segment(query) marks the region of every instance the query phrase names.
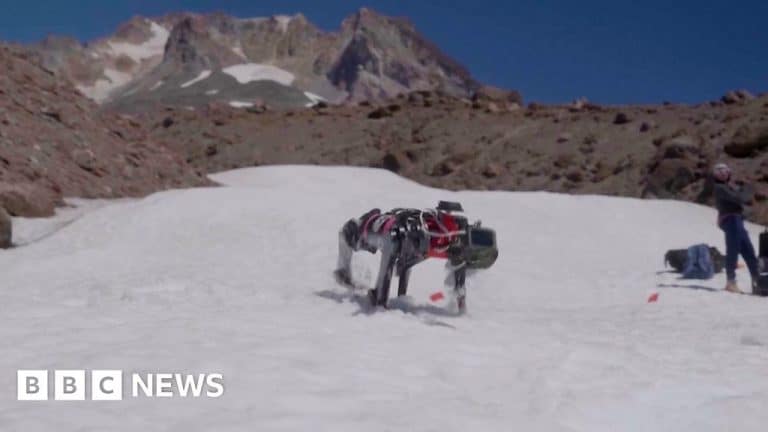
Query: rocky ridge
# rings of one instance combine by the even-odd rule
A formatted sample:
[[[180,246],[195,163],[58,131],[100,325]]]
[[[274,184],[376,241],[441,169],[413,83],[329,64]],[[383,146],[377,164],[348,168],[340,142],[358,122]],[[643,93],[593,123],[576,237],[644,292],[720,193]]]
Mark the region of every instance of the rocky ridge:
[[[169,109],[143,120],[148,136],[181,154],[199,171],[214,171],[265,164],[332,164],[382,167],[427,185],[455,189],[535,191],[540,190],[581,194],[597,194],[710,202],[709,170],[714,163],[722,160],[733,166],[741,181],[752,185],[756,196],[749,214],[757,221],[768,223],[768,95],[744,98],[735,103],[717,101],[693,106],[670,104],[655,106],[600,106],[581,99],[569,105],[547,106],[536,104],[520,107],[515,93],[486,88],[471,99],[457,98],[442,92],[423,91],[404,94],[385,103],[363,102],[356,106],[329,106],[275,113],[258,109],[238,110],[214,104],[201,111]]]
[[[193,186],[209,183],[202,174],[193,170],[182,157],[159,145],[155,145],[135,120],[120,115],[99,113],[95,104],[81,95],[69,82],[58,78],[50,71],[41,66],[36,54],[20,47],[0,44],[0,125],[0,206],[13,216],[46,216],[52,214],[55,207],[65,195],[93,198],[107,198],[142,195],[165,188]]]
[[[219,13],[207,14],[179,13],[157,18],[136,17],[120,27],[114,35],[86,44],[64,37],[49,37],[36,46],[45,66],[73,82],[87,96],[113,109],[139,111],[154,106],[201,106],[211,102],[234,103],[241,105],[265,103],[278,108],[306,106],[324,100],[334,103],[365,100],[384,100],[413,90],[439,90],[458,96],[469,96],[478,86],[466,69],[425,38],[406,19],[386,17],[364,7],[344,20],[338,32],[326,32],[319,29],[302,15],[242,19]]]

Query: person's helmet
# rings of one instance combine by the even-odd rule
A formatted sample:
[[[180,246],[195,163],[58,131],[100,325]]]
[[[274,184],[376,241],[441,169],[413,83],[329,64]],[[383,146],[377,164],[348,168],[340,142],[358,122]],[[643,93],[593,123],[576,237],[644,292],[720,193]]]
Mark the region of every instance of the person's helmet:
[[[715,179],[722,182],[726,182],[730,179],[731,175],[731,170],[727,164],[723,163],[718,163],[713,167],[713,171],[712,173]]]

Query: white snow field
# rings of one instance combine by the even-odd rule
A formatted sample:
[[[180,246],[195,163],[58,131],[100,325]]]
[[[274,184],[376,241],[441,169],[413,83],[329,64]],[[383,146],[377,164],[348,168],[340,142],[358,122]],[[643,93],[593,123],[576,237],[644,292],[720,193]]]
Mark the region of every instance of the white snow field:
[[[687,203],[541,193],[449,192],[423,187],[384,171],[333,167],[268,167],[234,171],[212,176],[227,187],[168,191],[144,199],[97,206],[68,224],[50,223],[51,235],[40,236],[41,224],[20,223],[21,237],[38,241],[0,253],[0,368],[0,431],[522,431],[764,431],[768,420],[768,299],[722,293],[723,275],[704,282],[678,281],[673,274],[660,274],[664,250],[706,241],[723,249],[713,210]],[[371,310],[357,294],[337,285],[331,274],[336,262],[338,228],[373,207],[434,206],[438,199],[461,200],[469,217],[497,230],[501,256],[495,266],[469,280],[467,315],[456,316],[450,303],[431,304],[428,295],[443,288],[444,264],[435,260],[415,267],[408,299],[393,301],[389,310]],[[16,371],[22,369],[77,369],[121,369],[127,375],[137,372],[223,373],[225,392],[221,398],[132,398],[127,382],[124,401],[16,401]],[[362,254],[355,257],[354,272],[360,284],[370,284],[375,274],[376,256]],[[658,303],[646,303],[649,293],[660,292]],[[750,227],[756,241],[759,227]],[[747,287],[743,268],[740,283]]]
[[[293,82],[295,77],[292,73],[272,65],[252,63],[245,63],[227,67],[221,70],[236,79],[241,84],[246,84],[253,81],[270,80],[289,87]]]
[[[186,88],[191,86],[198,82],[202,81],[208,78],[212,73],[212,71],[208,70],[203,70],[198,76],[191,80],[184,83],[179,87],[184,88]]]
[[[235,108],[245,108],[252,107],[254,104],[252,102],[238,101],[231,101],[230,100],[229,105]]]

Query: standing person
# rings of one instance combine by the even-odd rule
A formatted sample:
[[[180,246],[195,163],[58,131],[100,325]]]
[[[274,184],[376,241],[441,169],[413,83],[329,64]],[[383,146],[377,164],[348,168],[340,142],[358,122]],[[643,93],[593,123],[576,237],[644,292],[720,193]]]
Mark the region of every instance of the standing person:
[[[744,225],[743,207],[749,200],[749,194],[735,188],[731,185],[732,171],[725,163],[718,163],[713,168],[715,204],[718,211],[718,226],[725,232],[726,250],[726,262],[725,266],[727,279],[725,290],[734,293],[742,293],[736,283],[736,268],[739,254],[744,258],[752,278],[752,289],[754,293],[758,274],[758,261],[756,257],[754,248]]]

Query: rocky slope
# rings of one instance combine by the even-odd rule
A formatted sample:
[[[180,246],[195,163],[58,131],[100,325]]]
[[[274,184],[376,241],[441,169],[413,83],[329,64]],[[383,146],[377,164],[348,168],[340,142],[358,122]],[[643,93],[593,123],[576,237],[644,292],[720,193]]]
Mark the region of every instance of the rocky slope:
[[[263,164],[336,164],[383,167],[425,184],[454,189],[544,190],[573,193],[710,201],[709,167],[717,161],[727,161],[756,194],[749,213],[754,220],[768,224],[768,95],[754,96],[745,91],[731,92],[718,101],[693,106],[679,105],[604,107],[584,100],[561,106],[523,105],[518,93],[477,85],[467,71],[421,37],[408,22],[362,10],[345,20],[338,33],[324,33],[301,16],[243,20],[223,15],[176,14],[154,20],[136,18],[121,28],[115,36],[84,46],[70,39],[50,38],[33,52],[3,45],[0,56],[0,178],[0,203],[14,215],[46,215],[63,196],[108,197],[141,195],[158,189],[206,184],[203,173]],[[101,107],[82,96],[68,80],[93,97],[104,95]],[[323,101],[317,95],[348,101],[337,106]]]
[[[164,188],[207,184],[206,180],[180,157],[150,140],[135,121],[119,115],[98,114],[96,104],[81,95],[69,82],[59,79],[51,72],[41,66],[37,57],[26,49],[0,44],[0,159],[0,206],[15,216],[41,216],[50,215],[63,196],[98,197],[117,197],[141,195]]]
[[[237,110],[215,104],[198,111],[171,109],[144,118],[148,136],[186,156],[188,161],[199,170],[214,171],[261,164],[336,164],[383,167],[425,184],[456,189],[543,190],[572,193],[684,199],[705,203],[709,201],[709,167],[718,160],[731,164],[741,179],[754,187],[756,194],[750,216],[768,224],[768,95],[755,98],[745,92],[729,94],[721,101],[695,106],[680,105],[604,107],[581,101],[565,106],[542,106],[534,104],[524,108],[513,102],[517,95],[488,90],[472,100],[459,99],[440,92],[415,92],[383,104],[315,108],[285,112],[265,112],[259,109]]]
[[[60,75],[74,82],[85,95],[112,108],[128,111],[141,111],[153,106],[201,106],[213,101],[242,106],[268,104],[275,107],[294,107],[311,105],[322,99],[334,102],[387,99],[408,91],[438,89],[456,96],[468,96],[478,86],[465,68],[447,56],[417,32],[407,20],[385,17],[367,9],[362,9],[343,21],[339,32],[329,33],[318,29],[302,15],[241,19],[221,14],[200,14],[181,13],[153,19],[137,17],[120,27],[114,35],[85,45],[68,38],[50,37],[36,46],[46,66]]]

